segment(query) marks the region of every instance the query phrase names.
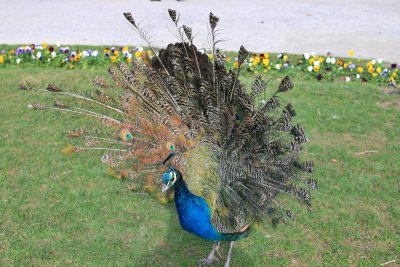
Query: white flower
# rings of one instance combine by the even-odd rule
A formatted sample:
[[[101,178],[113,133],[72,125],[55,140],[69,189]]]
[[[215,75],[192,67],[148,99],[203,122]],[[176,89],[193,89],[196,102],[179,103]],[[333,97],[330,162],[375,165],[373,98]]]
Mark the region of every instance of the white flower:
[[[336,60],[333,56],[331,59],[330,57],[330,62],[331,64],[335,64],[336,62]]]
[[[276,64],[275,67],[278,71],[281,67],[280,64]]]
[[[142,52],[143,51],[143,47],[136,46],[138,47],[135,48],[135,52],[136,51]]]
[[[316,60],[313,65],[316,66],[320,65],[320,61],[318,60]]]
[[[307,70],[310,72],[312,72],[313,68],[314,67],[310,66],[306,68],[308,69]]]
[[[51,59],[49,57],[47,61],[50,62]]]
[[[346,82],[350,82],[351,80],[351,78],[347,76],[346,75],[345,80]]]
[[[16,62],[18,65],[21,61],[21,59],[19,58],[17,58]]]
[[[52,52],[51,53],[51,57],[54,58],[56,57],[56,52],[54,51]]]
[[[249,61],[252,62],[253,62],[253,58],[251,57]]]
[[[128,53],[127,56],[127,58],[132,58],[132,54],[130,53]]]
[[[303,55],[306,60],[308,60],[310,58],[310,54],[308,53],[304,53]]]
[[[56,46],[59,47],[61,46],[61,43],[60,42],[56,42]]]
[[[263,106],[266,102],[264,99],[260,101],[260,102]]]
[[[376,60],[378,61],[377,62],[380,64],[384,61],[380,58]]]
[[[326,60],[327,63],[331,63],[331,58],[329,57],[327,57]]]
[[[332,117],[332,119],[337,119],[338,118],[336,114],[335,113]]]
[[[32,57],[30,58],[35,59],[35,56],[33,55],[30,56]]]
[[[39,58],[41,57],[41,52],[40,51],[36,53],[38,54],[36,55],[38,59]]]
[[[360,79],[360,74],[356,74],[357,79]]]
[[[376,60],[375,59],[371,61],[372,65],[375,65],[376,64]]]
[[[94,50],[96,51],[93,51],[91,55],[95,57],[99,56],[98,55],[98,50]]]
[[[283,55],[281,53],[277,55],[278,60],[279,59],[283,57]]]
[[[86,50],[83,50],[82,52],[82,56],[83,58],[88,56],[88,54]]]
[[[316,54],[313,50],[311,53],[310,51],[310,55],[314,57]]]

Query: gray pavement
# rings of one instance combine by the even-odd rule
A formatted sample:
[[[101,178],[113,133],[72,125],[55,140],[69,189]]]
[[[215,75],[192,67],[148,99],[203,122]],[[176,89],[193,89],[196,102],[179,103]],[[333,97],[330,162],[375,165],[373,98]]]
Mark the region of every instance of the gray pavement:
[[[354,50],[357,57],[368,58],[382,58],[388,61],[400,61],[400,0],[285,0],[281,1],[259,0],[185,0],[181,1],[169,0],[154,1],[144,0],[115,0],[111,1],[101,0],[30,0],[18,1],[0,0],[0,43],[12,44],[19,43],[25,44],[46,42],[51,43],[61,42],[65,44],[126,45],[143,44],[122,16],[123,11],[132,11],[135,17],[151,34],[156,45],[163,46],[176,40],[167,13],[167,8],[174,8],[180,12],[182,22],[193,27],[196,36],[195,40],[198,46],[208,46],[206,41],[208,13],[211,11],[220,18],[221,38],[225,40],[219,47],[228,50],[237,50],[242,43],[250,51],[256,51],[300,53],[314,51],[320,54],[325,54],[326,50],[332,50],[337,56],[347,56],[349,50]]]

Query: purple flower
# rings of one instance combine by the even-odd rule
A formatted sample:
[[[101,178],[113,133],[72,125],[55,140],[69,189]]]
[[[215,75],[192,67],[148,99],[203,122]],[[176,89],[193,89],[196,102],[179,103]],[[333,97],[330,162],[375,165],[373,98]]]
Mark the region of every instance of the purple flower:
[[[391,69],[396,69],[397,65],[396,63],[392,63],[391,65]]]
[[[65,58],[66,63],[67,62],[71,59],[70,58],[69,56]]]
[[[124,47],[119,47],[119,51],[121,52],[123,48]]]
[[[125,57],[128,57],[129,53],[128,51],[124,51],[123,53]]]
[[[62,47],[60,47],[59,50],[60,53],[63,53],[64,52],[64,48]]]
[[[109,53],[105,53],[105,56],[108,57],[109,57]]]
[[[90,48],[87,52],[89,56],[92,54],[92,50]]]
[[[70,51],[68,47],[66,47],[64,51],[67,55]]]
[[[351,64],[347,67],[350,69],[354,69],[355,68],[355,64]]]
[[[27,46],[25,51],[28,53],[29,53],[33,50],[29,47],[28,48]]]
[[[111,52],[113,52],[114,54],[115,48],[116,47],[111,47]]]
[[[72,52],[71,54],[71,58],[74,58],[76,56],[76,52]]]

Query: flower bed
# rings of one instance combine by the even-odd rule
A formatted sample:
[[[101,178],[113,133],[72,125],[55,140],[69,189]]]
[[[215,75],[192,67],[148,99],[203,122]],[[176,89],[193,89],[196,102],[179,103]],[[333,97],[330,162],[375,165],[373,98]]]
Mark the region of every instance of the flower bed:
[[[354,51],[349,51],[349,58],[345,58],[335,57],[333,53],[328,51],[323,57],[312,52],[298,56],[283,54],[271,54],[265,53],[257,54],[253,54],[245,61],[244,65],[248,72],[259,74],[273,72],[283,72],[289,74],[303,73],[307,77],[314,78],[318,80],[341,80],[345,82],[355,81],[368,82],[372,82],[394,86],[400,82],[399,67],[396,63],[387,63],[380,59],[365,61],[354,58]],[[141,47],[130,48],[126,46],[122,47],[115,47],[100,49],[79,49],[73,50],[66,46],[62,46],[58,44],[51,46],[44,43],[39,45],[33,44],[19,47],[15,49],[0,49],[0,66],[12,65],[29,66],[49,66],[69,68],[71,69],[76,67],[83,68],[90,66],[97,66],[106,65],[112,62],[130,62],[135,59],[152,58],[152,52]],[[237,59],[229,56],[225,58],[227,67],[233,69],[238,68],[238,64]]]

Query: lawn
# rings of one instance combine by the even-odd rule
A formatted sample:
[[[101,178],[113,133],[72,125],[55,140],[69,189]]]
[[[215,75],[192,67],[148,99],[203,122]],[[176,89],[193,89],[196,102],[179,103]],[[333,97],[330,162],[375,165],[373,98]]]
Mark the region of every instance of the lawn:
[[[0,230],[0,266],[29,266],[194,266],[209,253],[212,243],[187,233],[180,228],[174,205],[162,206],[150,196],[129,192],[121,182],[105,174],[106,167],[98,158],[84,154],[65,156],[59,152],[68,142],[65,136],[67,131],[79,126],[84,121],[73,115],[47,111],[39,112],[26,108],[29,103],[50,99],[48,95],[18,90],[18,81],[27,80],[36,88],[43,88],[50,81],[60,85],[75,85],[80,88],[92,88],[91,81],[97,73],[106,75],[106,71],[98,68],[66,70],[62,69],[9,66],[0,69]],[[400,184],[399,180],[400,168],[400,95],[372,84],[308,81],[296,76],[294,80],[295,88],[284,97],[294,104],[298,115],[296,120],[303,125],[310,140],[305,149],[307,157],[315,161],[315,177],[319,184],[319,190],[315,193],[311,213],[301,205],[295,205],[296,219],[288,225],[269,226],[255,229],[247,239],[235,243],[231,266],[374,266],[394,260],[385,266],[394,266],[400,262]],[[374,151],[370,153],[357,154],[357,152]]]

